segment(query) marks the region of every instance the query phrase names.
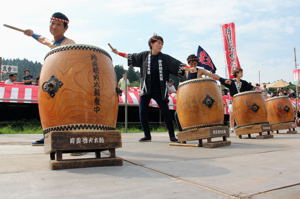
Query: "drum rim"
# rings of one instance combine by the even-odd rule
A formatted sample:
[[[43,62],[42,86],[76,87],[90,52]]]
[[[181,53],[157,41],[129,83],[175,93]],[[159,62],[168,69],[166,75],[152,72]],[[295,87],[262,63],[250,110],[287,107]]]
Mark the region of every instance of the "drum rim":
[[[289,97],[287,96],[275,96],[277,97],[273,97],[271,98],[266,100],[266,102],[271,101],[277,99],[284,98],[288,98],[289,100]]]
[[[219,126],[225,126],[224,123],[215,123],[211,124],[205,124],[199,125],[189,126],[185,128],[182,128],[182,131],[190,130],[194,129],[198,129],[210,127]]]
[[[244,91],[246,92],[241,92],[234,95],[233,98],[241,96],[248,94],[260,94],[263,92],[259,91]]]
[[[290,121],[279,122],[273,123],[269,122],[271,126],[272,125],[285,124],[291,123],[295,123],[295,121],[293,120],[288,120]]]
[[[267,121],[263,122],[260,122],[248,124],[242,125],[238,125],[235,127],[233,128],[237,129],[238,128],[251,126],[256,125],[269,125],[271,124]]]
[[[52,132],[58,132],[56,131],[62,132],[73,131],[77,130],[78,131],[83,130],[100,131],[116,130],[116,128],[115,127],[99,124],[81,123],[77,123],[79,124],[72,124],[62,125],[54,126],[43,129],[43,133],[46,134]]]
[[[110,60],[112,60],[111,56],[103,49],[99,47],[93,45],[83,44],[70,44],[61,46],[58,47],[53,49],[47,53],[44,59],[44,60],[49,56],[53,54],[61,51],[74,50],[80,49],[81,50],[90,50],[98,52],[103,54],[110,58]]]
[[[184,85],[192,83],[201,82],[210,81],[211,82],[218,83],[216,81],[212,79],[207,79],[197,78],[195,79],[187,80],[183,82],[179,83],[178,88]]]

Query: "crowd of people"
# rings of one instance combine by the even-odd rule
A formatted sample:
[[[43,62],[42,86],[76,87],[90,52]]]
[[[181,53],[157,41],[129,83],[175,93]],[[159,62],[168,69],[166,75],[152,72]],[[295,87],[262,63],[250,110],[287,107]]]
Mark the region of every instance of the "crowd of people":
[[[263,84],[262,88],[260,84],[256,84],[255,89],[255,90],[260,91],[261,91],[265,99],[268,99],[272,97],[281,96],[288,96],[290,98],[296,98],[296,91],[291,88],[279,88],[272,90],[268,89],[266,85],[267,84]]]
[[[38,85],[39,83],[39,77],[35,78],[35,80],[33,80],[33,76],[30,74],[30,70],[26,69],[27,70],[24,70],[23,80],[22,80],[24,85]],[[11,75],[10,73],[7,80],[5,80],[4,84],[11,84],[9,85],[15,84],[15,83],[17,79],[17,75],[16,73],[12,73]]]

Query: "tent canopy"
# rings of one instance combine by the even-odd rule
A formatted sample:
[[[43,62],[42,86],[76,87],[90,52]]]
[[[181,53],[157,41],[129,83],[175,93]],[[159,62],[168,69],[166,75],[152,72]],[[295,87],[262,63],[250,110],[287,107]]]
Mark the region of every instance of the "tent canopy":
[[[273,83],[267,85],[266,87],[269,88],[280,88],[289,86],[289,83],[281,79],[282,80],[278,80]]]

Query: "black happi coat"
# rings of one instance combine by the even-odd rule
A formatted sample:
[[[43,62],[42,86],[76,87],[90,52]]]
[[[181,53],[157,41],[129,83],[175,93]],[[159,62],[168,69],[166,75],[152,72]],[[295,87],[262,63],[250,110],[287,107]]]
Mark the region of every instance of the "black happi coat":
[[[160,53],[158,54],[160,85],[160,87],[161,95],[165,101],[166,99],[167,101],[168,97],[167,87],[166,85],[169,80],[169,75],[172,74],[180,76],[184,76],[184,70],[180,69],[180,67],[185,65],[178,60],[166,54]],[[128,66],[138,67],[140,68],[141,80],[140,86],[141,90],[141,94],[139,95],[146,95],[151,93],[151,80],[150,76],[151,76],[150,62],[151,58],[150,57],[151,55],[149,51],[143,51],[145,52],[138,53],[128,54]]]
[[[240,81],[242,84],[239,92],[238,90],[235,83],[237,81],[234,79],[229,79],[233,82],[229,85],[224,82],[228,79],[220,78],[220,83],[229,89],[230,94],[232,97],[236,94],[240,92],[243,92],[253,90],[254,88],[251,84],[246,81],[241,79]]]

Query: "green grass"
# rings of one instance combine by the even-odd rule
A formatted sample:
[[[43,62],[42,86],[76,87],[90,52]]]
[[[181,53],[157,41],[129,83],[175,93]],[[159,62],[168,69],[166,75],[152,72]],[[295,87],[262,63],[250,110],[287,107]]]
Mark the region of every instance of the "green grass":
[[[42,133],[42,129],[40,125],[39,121],[33,120],[29,121],[23,120],[18,120],[20,121],[16,121],[2,122],[0,125],[0,134],[40,134]]]
[[[0,134],[42,134],[43,132],[39,121],[33,120],[34,121],[19,120],[21,121],[16,121],[2,122],[0,125]],[[143,132],[139,125],[129,125],[128,130],[127,128],[127,133],[141,133]],[[151,131],[152,132],[167,132],[166,128],[160,125],[150,125]],[[117,128],[120,132],[125,133],[125,130],[124,125],[118,125]]]
[[[42,130],[41,127],[31,127],[27,126],[29,127],[20,128],[16,128],[9,126],[5,126],[7,127],[1,127],[0,130],[0,134],[42,134]]]

